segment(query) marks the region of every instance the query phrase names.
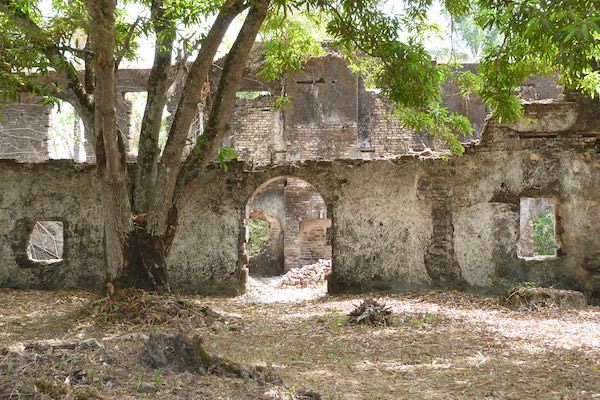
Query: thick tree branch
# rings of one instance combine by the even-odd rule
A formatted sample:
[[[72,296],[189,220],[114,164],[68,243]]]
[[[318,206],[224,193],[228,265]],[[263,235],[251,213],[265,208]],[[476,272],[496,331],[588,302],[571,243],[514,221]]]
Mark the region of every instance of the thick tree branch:
[[[154,185],[158,159],[160,151],[158,143],[163,111],[166,103],[169,86],[169,75],[174,39],[172,21],[165,20],[164,0],[153,0],[151,6],[152,19],[155,25],[155,52],[153,65],[148,80],[148,96],[142,121],[133,195],[133,207],[136,212],[143,213],[147,212],[148,196]]]
[[[84,62],[84,84],[85,90],[88,94],[93,95],[95,88],[95,73],[93,65],[93,53],[86,55]],[[86,48],[90,45],[88,40],[88,44],[86,44]]]
[[[185,193],[191,188],[191,184],[197,177],[200,171],[204,170],[215,155],[221,145],[223,139],[228,130],[228,124],[235,106],[236,93],[239,89],[248,57],[267,12],[270,0],[262,0],[254,4],[250,10],[243,26],[232,48],[225,59],[223,70],[209,118],[203,135],[199,137],[190,155],[186,160],[182,167],[177,180],[177,188],[173,202],[181,205],[180,197],[188,198],[189,193]]]
[[[201,100],[203,86],[219,46],[230,24],[236,16],[244,10],[246,6],[243,0],[229,0],[223,6],[203,43],[198,55],[190,68],[174,118],[170,129],[168,138],[161,161],[158,166],[155,187],[150,197],[150,201],[148,217],[148,231],[153,234],[158,235],[164,234],[169,209],[171,208],[174,188],[178,173],[181,166],[182,156],[189,130],[197,112],[197,105]]]

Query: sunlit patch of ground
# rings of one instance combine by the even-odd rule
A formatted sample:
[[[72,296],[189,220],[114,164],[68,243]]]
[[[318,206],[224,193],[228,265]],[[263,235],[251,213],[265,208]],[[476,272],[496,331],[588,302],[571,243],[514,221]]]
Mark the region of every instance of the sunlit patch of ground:
[[[325,297],[327,293],[326,283],[316,284],[310,287],[279,287],[282,277],[267,277],[257,278],[249,277],[248,290],[244,295],[239,298],[244,302],[248,302],[252,301],[262,303],[289,303],[310,301]]]
[[[256,383],[229,378],[149,371],[138,363],[137,356],[142,345],[139,341],[119,341],[114,338],[125,332],[151,333],[162,330],[161,326],[105,324],[80,311],[96,297],[90,293],[0,290],[0,399],[4,385],[14,385],[17,379],[25,382],[42,377],[63,381],[75,368],[87,371],[86,377],[74,384],[78,389],[91,389],[110,399],[158,398],[171,399],[247,399],[290,398],[297,387],[318,392],[326,399],[600,399],[600,308],[570,309],[546,309],[536,312],[515,312],[499,306],[495,299],[450,291],[405,294],[379,297],[398,314],[394,327],[345,326],[346,315],[364,298],[357,296],[326,296],[324,286],[301,289],[276,289],[276,279],[251,281],[251,292],[236,298],[199,298],[202,302],[229,318],[231,322],[197,330],[203,337],[207,350],[236,362],[272,366],[284,381],[285,388],[259,387]],[[31,343],[73,343],[91,337],[97,338],[112,351],[113,359],[108,361],[105,352],[97,349],[66,350],[61,353],[33,355],[24,348]],[[155,384],[160,391],[151,394],[137,393],[141,381]],[[9,363],[14,364],[9,376]]]

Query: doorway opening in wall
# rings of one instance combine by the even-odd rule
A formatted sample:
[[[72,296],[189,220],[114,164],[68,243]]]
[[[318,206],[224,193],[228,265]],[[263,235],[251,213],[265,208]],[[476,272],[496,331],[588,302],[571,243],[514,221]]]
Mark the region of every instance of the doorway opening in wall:
[[[63,260],[64,238],[64,227],[62,221],[52,221],[36,220],[29,236],[27,247],[27,255],[29,260],[46,264],[59,262]]]
[[[524,197],[520,199],[520,236],[518,246],[518,257],[525,259],[543,259],[556,257],[557,251],[560,247],[556,237],[556,206],[554,198],[536,197]]]
[[[289,176],[280,176],[266,181],[257,188],[247,203],[245,219],[246,239],[242,247],[249,272],[249,292],[259,293],[265,300],[280,301],[291,301],[317,297],[326,294],[326,280],[331,272],[331,248],[327,238],[327,232],[331,225],[331,221],[328,217],[326,204],[319,192],[309,183],[301,179]]]

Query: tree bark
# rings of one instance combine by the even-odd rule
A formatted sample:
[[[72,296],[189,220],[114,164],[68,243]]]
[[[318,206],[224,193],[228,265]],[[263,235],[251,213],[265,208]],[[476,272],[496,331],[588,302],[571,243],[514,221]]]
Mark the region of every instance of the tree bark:
[[[218,15],[202,45],[198,55],[191,67],[170,129],[168,139],[158,169],[154,189],[150,197],[147,220],[147,229],[150,234],[157,236],[164,235],[166,231],[174,228],[167,225],[168,216],[173,204],[173,193],[178,172],[181,166],[183,152],[189,130],[197,112],[197,106],[201,99],[203,86],[219,46],[230,24],[236,16],[244,10],[245,6],[243,0],[229,0],[223,7]]]
[[[160,152],[158,144],[163,112],[167,99],[167,94],[169,87],[169,76],[174,38],[174,34],[168,31],[172,28],[172,22],[165,19],[164,0],[153,0],[151,8],[152,19],[155,25],[155,51],[154,62],[148,80],[148,93],[146,105],[142,121],[133,195],[133,210],[138,213],[147,213],[148,197],[155,183],[158,159]]]
[[[217,152],[228,129],[228,124],[235,106],[236,94],[239,88],[247,60],[261,26],[266,16],[270,0],[258,0],[251,8],[234,44],[226,57],[218,88],[204,133],[198,139],[190,155],[186,160],[181,169],[177,181],[177,190],[174,194],[174,203],[181,207],[185,204],[185,200],[190,197],[188,192],[195,189],[192,184],[202,170],[206,168]]]
[[[115,13],[116,0],[96,0],[87,2],[90,16],[93,21],[90,32],[95,52],[93,60],[96,73],[95,112],[95,131],[97,156],[97,173],[102,202],[104,229],[105,261],[107,280],[118,286],[128,285],[129,262],[127,255],[128,237],[132,230],[129,197],[126,181],[126,169],[123,148],[116,122],[116,91],[114,51],[115,47]]]

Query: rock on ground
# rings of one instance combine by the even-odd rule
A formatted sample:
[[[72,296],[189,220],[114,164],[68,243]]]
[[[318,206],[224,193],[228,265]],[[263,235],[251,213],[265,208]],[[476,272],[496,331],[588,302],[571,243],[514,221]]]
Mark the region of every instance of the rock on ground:
[[[517,310],[532,309],[536,309],[542,307],[554,307],[577,308],[581,308],[587,305],[586,297],[580,292],[572,290],[562,290],[550,288],[530,287],[516,287],[509,290],[505,296],[499,301],[506,307]]]

